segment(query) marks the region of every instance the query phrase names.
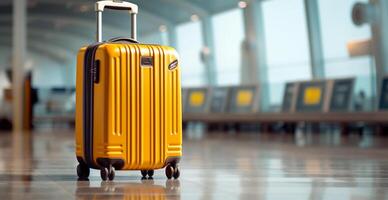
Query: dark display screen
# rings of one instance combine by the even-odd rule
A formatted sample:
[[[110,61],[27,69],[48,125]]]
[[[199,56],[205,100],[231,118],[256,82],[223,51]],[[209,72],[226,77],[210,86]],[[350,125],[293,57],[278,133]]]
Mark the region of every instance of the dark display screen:
[[[229,88],[214,88],[213,90],[212,88],[211,96],[210,111],[213,113],[219,113],[226,112],[226,108],[228,97],[229,99],[228,94]]]
[[[333,87],[333,90],[330,102],[330,111],[347,111],[349,108],[352,96],[353,87],[354,83],[353,79],[346,79],[342,80],[336,80]]]
[[[383,79],[382,84],[382,88],[380,96],[379,108],[382,110],[388,110],[388,77],[387,77]]]
[[[294,90],[295,84],[293,83],[287,83],[285,87],[284,95],[283,97],[282,110],[283,112],[287,112],[291,111],[292,106],[292,102],[294,94]]]

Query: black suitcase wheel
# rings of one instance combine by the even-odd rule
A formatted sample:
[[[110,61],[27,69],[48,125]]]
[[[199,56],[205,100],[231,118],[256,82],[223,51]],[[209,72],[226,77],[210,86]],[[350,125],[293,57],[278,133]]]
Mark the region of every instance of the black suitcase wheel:
[[[101,178],[104,182],[105,181],[108,179],[108,175],[109,173],[107,168],[101,168],[100,173]]]
[[[78,164],[76,170],[77,170],[77,174],[80,179],[86,179],[88,178],[90,174],[90,170],[88,166],[82,164]]]
[[[110,181],[114,180],[115,176],[115,168],[111,166],[109,170],[109,172],[108,177]]]
[[[141,170],[141,174],[144,179],[147,175],[147,170]]]
[[[174,169],[173,166],[169,165],[167,165],[165,169],[165,173],[167,178],[170,179],[171,179],[174,173]]]
[[[180,175],[180,171],[178,166],[175,166],[174,173],[173,175],[174,179],[178,179]]]
[[[154,174],[154,170],[149,170],[148,169],[147,174],[149,177],[150,178],[152,178]]]

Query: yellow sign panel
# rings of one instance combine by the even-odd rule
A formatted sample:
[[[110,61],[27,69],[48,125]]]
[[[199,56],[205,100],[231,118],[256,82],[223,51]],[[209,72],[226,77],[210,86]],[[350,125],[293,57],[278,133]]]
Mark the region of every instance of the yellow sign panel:
[[[320,103],[321,99],[322,92],[320,87],[309,87],[305,89],[304,98],[304,104],[307,105],[315,105]]]
[[[200,91],[195,91],[191,93],[190,98],[190,104],[191,106],[195,106],[197,107],[203,105],[205,99],[205,95],[204,92]]]
[[[238,90],[237,99],[237,105],[240,106],[247,106],[251,104],[252,103],[253,95],[252,91],[250,90],[240,90],[239,92]]]

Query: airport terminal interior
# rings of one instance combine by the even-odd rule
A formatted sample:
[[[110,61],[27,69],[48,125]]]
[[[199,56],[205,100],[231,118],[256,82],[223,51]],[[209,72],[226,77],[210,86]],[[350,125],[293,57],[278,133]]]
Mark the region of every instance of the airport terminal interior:
[[[388,0],[131,0],[124,1],[70,0],[0,0],[0,199],[165,199],[178,200],[247,199],[380,200],[388,199]],[[165,46],[173,47],[177,53]]]

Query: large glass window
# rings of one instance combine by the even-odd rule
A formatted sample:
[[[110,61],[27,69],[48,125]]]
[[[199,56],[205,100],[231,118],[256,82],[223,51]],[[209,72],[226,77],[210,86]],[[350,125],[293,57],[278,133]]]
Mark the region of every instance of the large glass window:
[[[347,50],[347,43],[351,41],[370,38],[371,36],[370,25],[364,25],[360,27],[353,24],[351,16],[352,7],[357,2],[367,2],[367,0],[343,0],[339,1],[333,0],[319,0],[319,9],[321,17],[322,42],[325,61],[325,73],[327,78],[352,77],[357,78],[355,92],[358,93],[362,91],[369,97],[374,93],[372,93],[374,85],[373,80],[373,71],[372,69],[373,65],[371,56],[365,56],[354,58],[350,57]]]
[[[212,19],[214,35],[213,37],[214,41],[215,49],[216,73],[218,77],[218,85],[226,85],[239,84],[240,75],[241,59],[241,45],[244,38],[243,14],[241,9],[235,9],[219,14],[215,15]]]
[[[53,61],[48,59],[41,56],[34,56],[33,58],[34,62],[34,66],[32,68],[32,82],[34,87],[41,88],[60,87],[69,86],[70,84],[65,81],[67,75],[66,70],[64,65],[61,65]]]
[[[200,22],[190,22],[177,26],[177,35],[178,51],[180,55],[182,74],[182,86],[200,86],[205,83],[205,79],[204,66],[200,58],[200,52],[203,46],[203,43],[201,31],[201,26]]]
[[[324,54],[325,58],[329,61],[334,61],[339,58],[349,58],[346,46],[349,41],[357,39],[363,39],[371,37],[370,27],[367,25],[360,27],[353,24],[351,16],[352,9],[353,5],[357,2],[367,2],[367,0],[343,0],[339,1],[335,0],[319,0],[319,7],[321,23],[322,39]]]
[[[152,32],[154,33],[147,34],[143,36],[141,36],[140,41],[144,43],[153,44],[161,44],[163,43],[162,36],[161,32]]]
[[[270,1],[263,1],[262,5],[264,22],[264,30],[267,54],[268,80],[270,88],[270,104],[281,104],[284,87],[284,82],[311,78],[311,71],[310,66],[307,27],[303,0],[272,0]]]

